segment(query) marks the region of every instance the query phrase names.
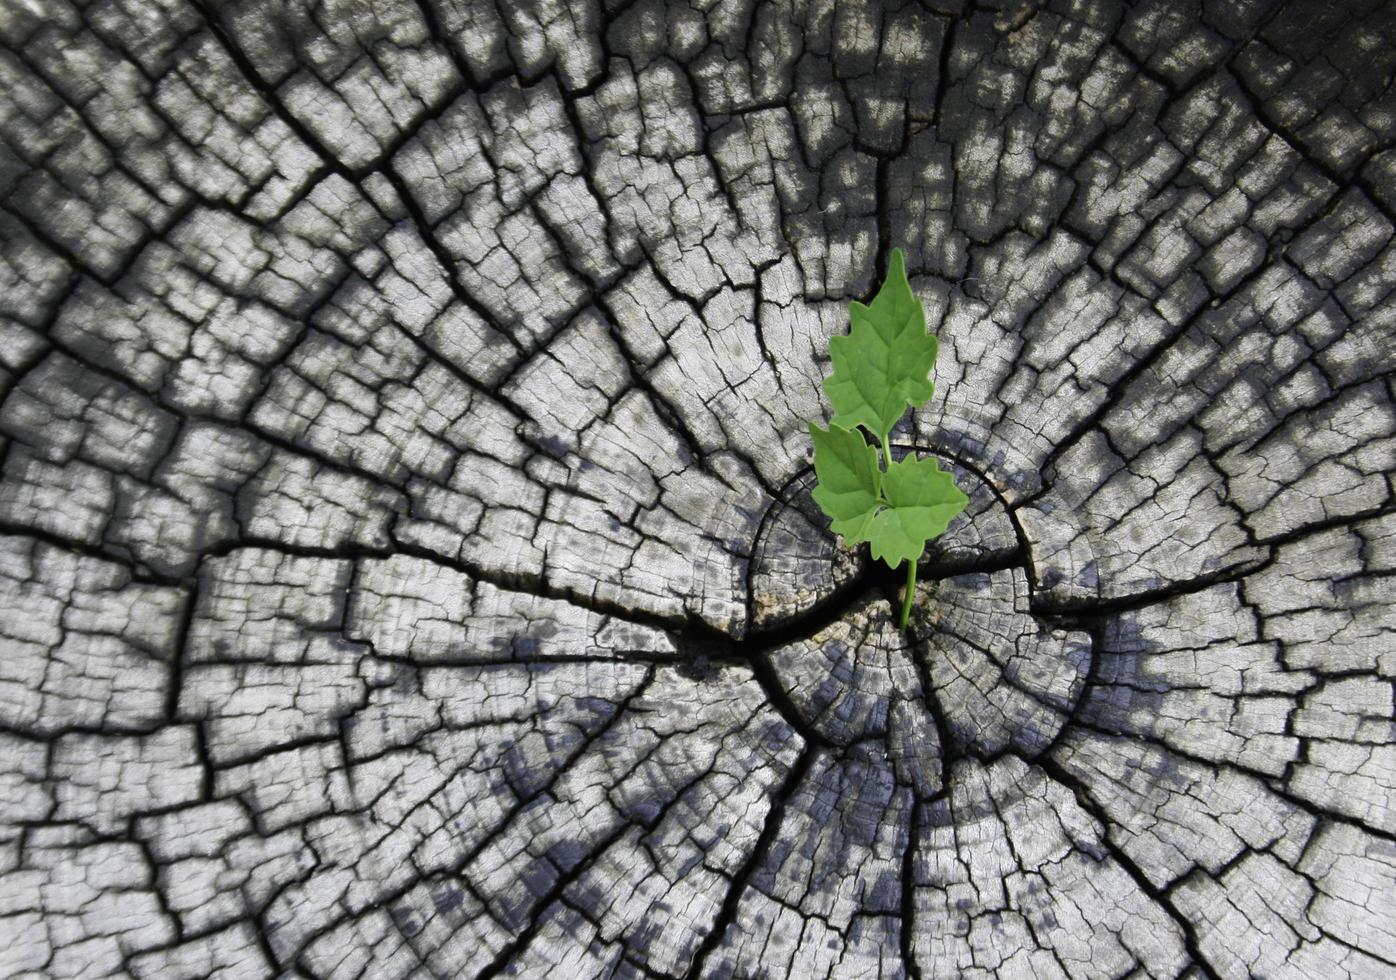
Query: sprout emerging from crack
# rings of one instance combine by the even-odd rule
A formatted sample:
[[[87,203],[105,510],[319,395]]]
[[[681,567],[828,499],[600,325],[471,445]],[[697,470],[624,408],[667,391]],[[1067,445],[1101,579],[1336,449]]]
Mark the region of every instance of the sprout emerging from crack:
[[[938,353],[938,340],[927,332],[924,307],[910,289],[901,249],[893,249],[888,274],[871,304],[850,303],[850,334],[832,337],[828,346],[835,371],[822,382],[835,412],[827,429],[810,422],[817,486],[812,496],[849,547],[868,542],[873,558],[883,560],[891,569],[908,562],[906,590],[899,625],[907,627],[916,581],[917,564],[928,541],[942,534],[952,519],[966,507],[968,498],[934,459],[909,454],[899,461],[893,461],[887,436],[908,409],[925,404],[935,390],[929,377]],[[874,437],[881,448],[869,444],[864,432]]]

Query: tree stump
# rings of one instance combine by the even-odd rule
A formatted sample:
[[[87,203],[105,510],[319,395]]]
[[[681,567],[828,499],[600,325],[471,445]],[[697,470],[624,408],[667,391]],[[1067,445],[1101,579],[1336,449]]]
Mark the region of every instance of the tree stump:
[[[33,0],[0,9],[4,86],[0,283],[0,975],[40,977],[589,978],[1392,977],[1396,968],[1396,5],[1382,0],[771,2],[381,0]],[[828,341],[900,248],[941,345],[934,399],[892,433],[895,452],[935,455],[972,501],[924,558],[910,628],[897,628],[901,575],[840,544],[813,501],[807,420],[824,420]]]

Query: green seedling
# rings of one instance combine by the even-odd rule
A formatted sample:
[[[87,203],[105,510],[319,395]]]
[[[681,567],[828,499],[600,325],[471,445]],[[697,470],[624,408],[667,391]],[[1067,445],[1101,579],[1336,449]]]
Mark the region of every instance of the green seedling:
[[[835,411],[827,430],[809,422],[817,484],[812,497],[830,519],[832,528],[850,547],[868,543],[874,560],[883,560],[892,569],[908,561],[906,592],[899,625],[907,627],[916,582],[917,564],[928,541],[942,534],[952,519],[967,506],[968,498],[934,459],[909,456],[893,462],[888,435],[909,408],[922,406],[934,392],[929,377],[938,353],[938,340],[927,332],[924,307],[909,288],[901,249],[893,249],[888,274],[871,305],[850,303],[850,334],[831,337],[829,349],[835,372],[822,383]],[[876,439],[882,452],[868,442],[864,432]]]

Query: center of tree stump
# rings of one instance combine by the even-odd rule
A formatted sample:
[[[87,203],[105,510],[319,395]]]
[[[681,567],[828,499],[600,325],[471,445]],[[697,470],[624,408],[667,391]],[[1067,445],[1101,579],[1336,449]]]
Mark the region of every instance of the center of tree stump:
[[[902,573],[872,560],[866,548],[844,549],[810,496],[815,476],[807,470],[787,483],[762,525],[751,567],[751,624],[769,669],[767,680],[808,737],[841,746],[880,740],[900,779],[929,795],[939,790],[946,754],[991,758],[1007,751],[1032,759],[1052,742],[1075,706],[1090,668],[1091,638],[1086,632],[1052,627],[1033,615],[1028,572],[1030,554],[1003,501],[983,478],[951,458],[938,457],[971,501],[922,560],[911,622],[905,632],[896,626]]]

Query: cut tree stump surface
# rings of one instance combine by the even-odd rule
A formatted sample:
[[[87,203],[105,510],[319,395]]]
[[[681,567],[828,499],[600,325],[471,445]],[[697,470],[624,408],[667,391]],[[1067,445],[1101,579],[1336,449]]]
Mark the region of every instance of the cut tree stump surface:
[[[1389,978],[1396,972],[1396,3],[1197,0],[874,3],[391,0],[31,0],[0,9],[0,975],[42,977],[531,978]],[[892,432],[893,446],[949,465],[972,504],[924,557],[911,627],[897,629],[902,575],[839,546],[813,502],[807,420],[826,419],[827,342],[880,280],[897,245],[941,344],[934,399]]]

